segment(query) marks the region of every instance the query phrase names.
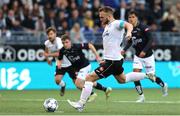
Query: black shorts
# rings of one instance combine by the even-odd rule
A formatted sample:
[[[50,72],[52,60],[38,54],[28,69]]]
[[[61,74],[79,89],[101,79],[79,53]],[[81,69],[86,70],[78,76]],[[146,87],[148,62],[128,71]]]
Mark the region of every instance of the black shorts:
[[[122,60],[116,61],[109,60],[105,60],[105,63],[101,64],[100,65],[96,70],[95,68],[95,72],[99,77],[100,78],[105,78],[111,75],[112,74],[113,75],[117,75],[121,74],[124,70],[123,66],[122,68],[123,62],[123,58]]]
[[[73,67],[72,69],[72,66],[66,67],[67,68],[62,67],[61,69],[58,69],[56,65],[56,71],[55,75],[65,75],[66,72],[69,74],[70,78],[74,80],[75,78],[76,80],[76,72]]]

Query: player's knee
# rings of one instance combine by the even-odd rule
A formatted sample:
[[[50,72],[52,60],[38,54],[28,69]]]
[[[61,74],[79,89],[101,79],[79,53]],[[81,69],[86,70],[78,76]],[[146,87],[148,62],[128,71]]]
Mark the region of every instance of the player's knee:
[[[75,84],[77,88],[82,89],[84,85],[84,84],[80,79],[76,79]]]
[[[86,81],[89,81],[93,82],[93,76],[90,74],[89,73],[86,77]]]
[[[61,79],[56,76],[55,79],[56,84],[58,85],[61,81]]]

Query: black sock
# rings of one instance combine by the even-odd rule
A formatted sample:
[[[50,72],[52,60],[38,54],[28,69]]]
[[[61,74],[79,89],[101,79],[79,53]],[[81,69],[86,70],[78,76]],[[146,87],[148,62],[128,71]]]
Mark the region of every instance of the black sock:
[[[92,90],[91,95],[95,93],[93,92]]]
[[[162,87],[164,87],[164,82],[158,77],[156,77],[156,81],[155,82]]]
[[[101,84],[97,82],[97,85],[93,88],[99,89],[97,90],[101,90],[105,92],[107,88],[102,86]]]
[[[136,90],[140,96],[141,94],[142,96],[143,92],[140,81],[136,81],[134,82]]]

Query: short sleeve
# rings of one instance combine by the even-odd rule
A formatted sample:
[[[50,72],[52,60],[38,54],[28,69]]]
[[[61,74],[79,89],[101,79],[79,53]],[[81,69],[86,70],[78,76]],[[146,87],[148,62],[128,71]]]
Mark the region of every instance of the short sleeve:
[[[56,42],[57,40],[57,48],[60,49],[64,46],[63,45],[61,39],[62,38],[57,37]]]

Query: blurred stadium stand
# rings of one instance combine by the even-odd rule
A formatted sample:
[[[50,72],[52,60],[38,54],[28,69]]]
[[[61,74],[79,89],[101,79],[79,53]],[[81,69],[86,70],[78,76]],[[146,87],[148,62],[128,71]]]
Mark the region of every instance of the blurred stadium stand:
[[[89,41],[99,45],[100,44],[101,46],[102,42],[101,34],[103,31],[98,18],[98,8],[104,5],[112,6],[116,10],[115,14],[115,18],[127,20],[127,15],[128,11],[133,10],[137,10],[140,15],[140,20],[145,23],[148,24],[151,29],[154,40],[154,45],[180,45],[180,0],[110,0],[48,0],[0,0],[0,44],[23,45],[29,45],[27,44],[36,45],[43,45],[46,38],[45,29],[50,26],[54,26],[57,30],[59,35],[66,33],[70,34],[71,38],[73,38],[73,43],[89,42]]]

